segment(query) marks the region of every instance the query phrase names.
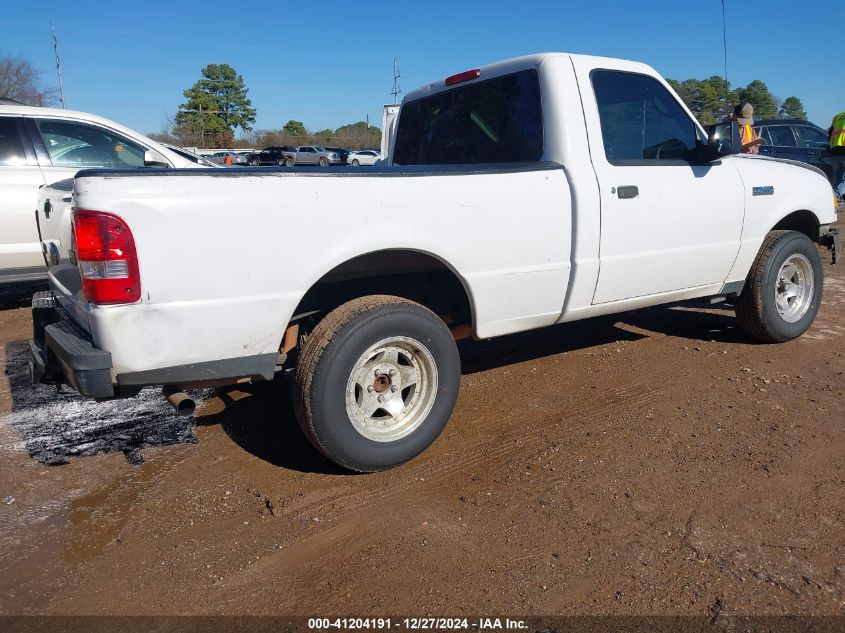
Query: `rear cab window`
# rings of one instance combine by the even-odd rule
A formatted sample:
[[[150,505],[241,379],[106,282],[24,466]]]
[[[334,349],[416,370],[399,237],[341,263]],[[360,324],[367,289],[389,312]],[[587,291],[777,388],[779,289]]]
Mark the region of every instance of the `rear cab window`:
[[[475,164],[538,162],[543,156],[543,122],[538,72],[532,69],[456,87],[434,95],[405,103],[401,110],[395,144],[393,163],[399,165]]]

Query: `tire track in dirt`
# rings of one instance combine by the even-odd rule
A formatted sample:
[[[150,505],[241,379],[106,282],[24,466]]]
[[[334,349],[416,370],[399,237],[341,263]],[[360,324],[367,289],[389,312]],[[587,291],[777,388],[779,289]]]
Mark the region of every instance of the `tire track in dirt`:
[[[640,380],[614,390],[597,406],[568,408],[552,427],[537,424],[527,429],[514,425],[523,417],[520,412],[512,412],[489,424],[481,417],[460,421],[463,426],[484,424],[487,441],[481,444],[451,446],[448,454],[432,454],[405,467],[402,480],[375,494],[371,489],[350,491],[309,504],[297,504],[288,510],[310,516],[334,515],[333,524],[317,533],[295,542],[224,578],[219,584],[228,587],[247,585],[258,581],[266,575],[283,573],[287,577],[286,591],[291,595],[308,590],[313,601],[330,598],[330,582],[333,572],[352,552],[361,550],[367,543],[357,529],[367,523],[372,515],[407,496],[419,505],[442,496],[445,489],[454,485],[456,475],[462,472],[472,473],[483,463],[508,464],[533,454],[549,442],[549,433],[577,420],[581,426],[603,419],[616,410],[644,405],[658,397],[662,390],[650,388],[651,380]],[[505,432],[509,441],[501,441],[498,432]],[[473,434],[469,441],[476,441],[478,436]],[[454,433],[450,440],[458,439]]]

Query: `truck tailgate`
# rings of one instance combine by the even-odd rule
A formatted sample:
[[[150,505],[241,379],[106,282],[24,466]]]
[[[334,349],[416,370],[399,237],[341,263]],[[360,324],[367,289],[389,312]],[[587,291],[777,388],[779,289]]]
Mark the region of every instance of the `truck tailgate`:
[[[81,278],[75,262],[72,257],[73,239],[72,214],[72,205],[73,179],[66,179],[40,187],[37,211],[39,237],[47,265],[51,289],[62,310],[84,329],[89,330],[87,307],[87,301],[82,291]]]

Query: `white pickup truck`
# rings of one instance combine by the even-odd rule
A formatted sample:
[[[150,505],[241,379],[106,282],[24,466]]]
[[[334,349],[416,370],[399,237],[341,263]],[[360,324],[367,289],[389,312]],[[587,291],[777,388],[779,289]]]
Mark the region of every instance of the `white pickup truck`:
[[[433,443],[448,421],[457,398],[461,368],[455,340],[468,335],[483,339],[579,319],[697,297],[733,296],[740,327],[751,337],[772,343],[800,336],[813,322],[822,296],[823,270],[816,243],[836,245],[834,198],[824,174],[804,164],[740,154],[735,125],[705,131],[663,79],[650,66],[622,60],[554,53],[522,57],[464,72],[425,86],[405,96],[386,164],[364,172],[354,169],[289,171],[284,169],[87,171],[77,174],[72,187],[73,212],[38,218],[46,251],[59,254],[49,268],[51,291],[33,297],[32,379],[48,383],[65,383],[94,398],[128,397],[146,385],[163,385],[172,402],[191,408],[183,389],[273,378],[284,366],[294,367],[293,394],[299,424],[312,443],[329,458],[350,469],[372,471],[398,465]]]

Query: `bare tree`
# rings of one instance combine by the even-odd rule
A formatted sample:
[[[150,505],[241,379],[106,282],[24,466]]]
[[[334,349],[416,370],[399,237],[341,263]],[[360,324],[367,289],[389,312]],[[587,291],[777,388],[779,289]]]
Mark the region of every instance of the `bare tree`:
[[[40,78],[41,72],[30,62],[20,57],[1,57],[0,62],[0,97],[10,98],[21,102],[26,105],[42,106],[51,104],[55,98],[55,90],[42,88],[40,84]]]

